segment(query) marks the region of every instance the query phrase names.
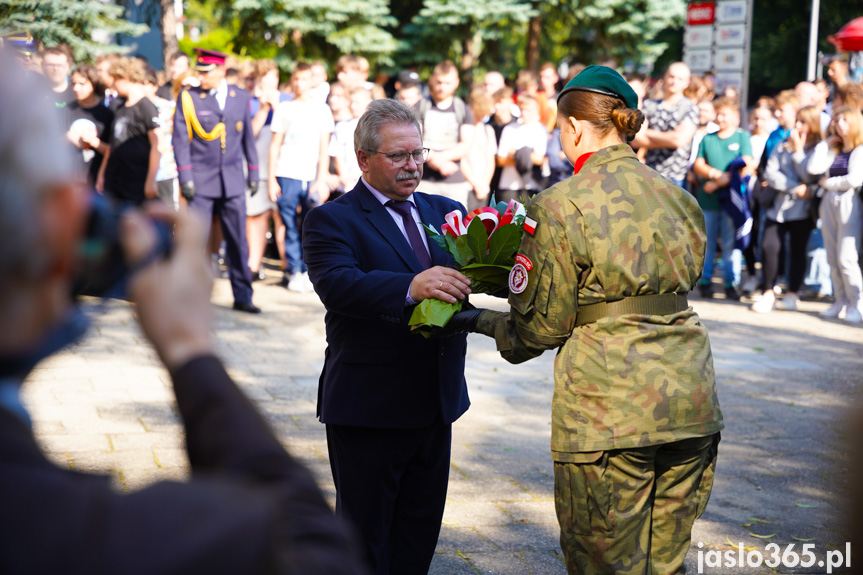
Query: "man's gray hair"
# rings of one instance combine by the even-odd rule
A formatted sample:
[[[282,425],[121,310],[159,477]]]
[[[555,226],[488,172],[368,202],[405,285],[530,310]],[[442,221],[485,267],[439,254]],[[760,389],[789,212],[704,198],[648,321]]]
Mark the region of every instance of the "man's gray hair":
[[[0,239],[0,297],[14,283],[42,268],[42,259],[46,256],[40,242],[44,232],[38,217],[40,200],[57,184],[70,182],[75,174],[70,145],[64,136],[61,124],[61,114],[52,106],[47,86],[41,76],[24,71],[19,63],[4,49],[0,49],[0,123]]]
[[[354,136],[354,143],[355,151],[364,150],[377,151],[382,144],[380,130],[384,125],[413,125],[421,139],[422,133],[419,120],[413,109],[396,100],[384,99],[372,101],[366,111],[359,119]]]

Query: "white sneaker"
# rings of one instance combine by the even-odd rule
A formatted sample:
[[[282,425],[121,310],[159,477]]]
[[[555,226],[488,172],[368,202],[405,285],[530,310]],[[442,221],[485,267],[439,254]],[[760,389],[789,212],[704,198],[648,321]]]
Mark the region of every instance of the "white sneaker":
[[[827,309],[820,313],[821,318],[837,318],[841,316],[845,310],[847,303],[842,301],[838,301],[833,304]]]
[[[773,310],[775,302],[775,295],[769,291],[765,291],[759,300],[752,304],[751,310],[757,313],[768,313]]]
[[[742,286],[742,292],[746,294],[751,294],[758,286],[758,279],[754,276],[749,276]]]
[[[844,319],[847,323],[854,324],[858,324],[863,323],[863,315],[858,307],[849,306]]]
[[[306,289],[306,292],[312,292],[314,291],[314,287],[311,281],[307,272],[303,272],[302,277],[303,275],[303,281],[305,285]]]
[[[304,293],[308,292],[307,276],[304,277],[304,274],[300,272],[294,272],[290,277],[287,287],[288,290],[299,293]]]
[[[775,295],[781,295],[783,292],[782,287],[777,285],[773,287],[773,291]]]
[[[790,293],[781,300],[776,306],[779,309],[789,311],[794,311],[798,310],[799,297],[796,294]]]

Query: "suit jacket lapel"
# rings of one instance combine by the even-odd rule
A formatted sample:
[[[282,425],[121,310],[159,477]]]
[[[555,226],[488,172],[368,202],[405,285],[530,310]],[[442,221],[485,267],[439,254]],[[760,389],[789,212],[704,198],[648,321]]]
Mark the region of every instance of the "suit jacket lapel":
[[[433,226],[439,233],[444,222],[444,214],[438,213],[430,204],[424,196],[414,193],[413,197],[419,212],[421,221],[426,224]],[[449,266],[454,262],[453,258],[446,252],[437,245],[434,241],[427,237],[427,241],[433,265]]]
[[[387,210],[366,187],[361,178],[356,187],[350,193],[355,195],[361,206],[367,213],[367,219],[371,224],[393,248],[406,265],[414,272],[419,273],[423,270],[410,244],[398,227]]]

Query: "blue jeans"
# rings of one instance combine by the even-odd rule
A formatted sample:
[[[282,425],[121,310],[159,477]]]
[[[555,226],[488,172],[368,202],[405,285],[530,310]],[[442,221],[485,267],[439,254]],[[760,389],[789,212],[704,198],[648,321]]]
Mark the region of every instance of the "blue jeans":
[[[286,271],[289,275],[307,271],[306,266],[302,258],[302,250],[300,234],[300,224],[309,208],[307,200],[308,196],[309,182],[281,177],[276,177],[277,182],[281,189],[281,195],[277,200],[277,207],[282,220],[285,225],[285,254],[288,261],[288,267]],[[300,207],[300,212],[296,211]]]
[[[704,212],[707,241],[704,264],[701,282],[708,283],[712,281],[715,256],[718,239],[721,236],[723,249],[722,264],[723,281],[726,287],[740,285],[741,269],[741,251],[733,248],[735,241],[735,227],[732,218],[723,211],[704,211]]]

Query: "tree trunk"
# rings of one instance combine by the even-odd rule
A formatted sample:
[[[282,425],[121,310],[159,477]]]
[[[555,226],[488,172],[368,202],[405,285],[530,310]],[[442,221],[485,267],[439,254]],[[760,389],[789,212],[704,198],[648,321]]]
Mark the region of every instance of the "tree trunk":
[[[528,35],[526,45],[526,69],[536,72],[539,72],[540,46],[540,37],[542,30],[541,15],[536,15],[530,19],[528,27]]]
[[[173,54],[179,50],[176,28],[177,21],[174,9],[174,0],[160,0],[163,61],[163,69],[167,72],[170,68],[170,59]]]
[[[462,53],[460,65],[460,69],[463,75],[470,71],[474,64],[474,40],[472,36],[464,39],[462,43]]]

